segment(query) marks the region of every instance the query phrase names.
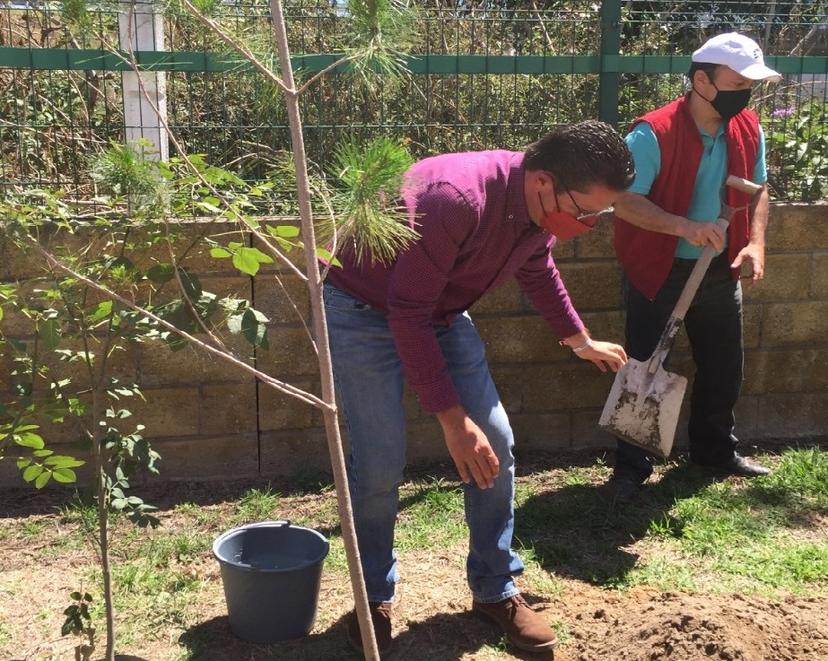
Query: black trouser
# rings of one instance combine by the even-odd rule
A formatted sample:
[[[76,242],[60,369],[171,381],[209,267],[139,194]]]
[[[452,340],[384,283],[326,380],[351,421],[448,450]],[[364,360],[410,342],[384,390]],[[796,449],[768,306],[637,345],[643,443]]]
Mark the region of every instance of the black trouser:
[[[707,465],[716,465],[733,457],[738,442],[733,433],[735,419],[733,410],[739,396],[743,373],[742,294],[740,283],[731,279],[726,252],[713,260],[685,317],[685,326],[691,345],[696,371],[692,392],[689,426],[690,461]],[[626,350],[630,357],[642,361],[649,359],[657,345],[660,336],[695,262],[688,259],[675,259],[670,274],[654,300],[650,301],[625,279],[626,329]],[[652,456],[642,449],[619,439],[616,454],[616,475],[629,477],[638,481],[646,479],[652,471]]]

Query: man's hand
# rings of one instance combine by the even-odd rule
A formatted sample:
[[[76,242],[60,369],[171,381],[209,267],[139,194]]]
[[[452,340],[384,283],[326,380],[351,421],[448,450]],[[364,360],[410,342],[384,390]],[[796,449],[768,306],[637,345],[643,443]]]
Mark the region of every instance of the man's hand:
[[[623,347],[613,343],[593,340],[588,336],[588,330],[584,329],[578,333],[563,339],[560,344],[567,347],[571,348],[578,357],[593,362],[602,372],[606,372],[608,368],[616,373],[627,361],[628,357]]]
[[[468,416],[463,408],[459,405],[436,414],[442,427],[447,448],[455,464],[461,479],[464,483],[469,484],[472,478],[480,489],[492,488],[499,471],[499,462],[496,455],[484,433]]]
[[[602,372],[606,372],[608,368],[616,373],[627,361],[628,357],[623,347],[609,342],[590,340],[590,346],[576,353],[579,358],[593,362]]]
[[[713,246],[716,251],[720,251],[724,248],[726,236],[725,232],[716,223],[706,222],[699,222],[688,220],[683,227],[680,235],[692,245],[700,247]]]
[[[731,265],[731,268],[741,268],[746,261],[752,269],[752,275],[743,276],[747,286],[751,286],[755,284],[764,277],[764,268],[765,250],[764,245],[754,243],[750,243],[739,252]]]

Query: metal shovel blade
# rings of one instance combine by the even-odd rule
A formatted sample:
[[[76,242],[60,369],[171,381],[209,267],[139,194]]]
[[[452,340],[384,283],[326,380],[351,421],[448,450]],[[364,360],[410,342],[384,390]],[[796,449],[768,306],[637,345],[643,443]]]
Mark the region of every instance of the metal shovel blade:
[[[599,426],[617,436],[662,458],[667,458],[671,451],[687,381],[685,377],[666,371],[660,364],[653,374],[648,371],[650,361],[641,362],[630,358],[622,369],[617,372],[613,385],[599,420]]]

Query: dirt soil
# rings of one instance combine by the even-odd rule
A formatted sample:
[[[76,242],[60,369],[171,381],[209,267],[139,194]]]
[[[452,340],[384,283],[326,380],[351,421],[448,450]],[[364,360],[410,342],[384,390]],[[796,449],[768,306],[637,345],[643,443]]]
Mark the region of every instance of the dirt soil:
[[[713,659],[755,661],[816,661],[828,658],[828,598],[790,596],[778,599],[741,595],[665,593],[652,588],[635,588],[624,593],[570,577],[554,577],[548,594],[525,594],[561,633],[562,642],[553,658],[566,661],[622,661],[661,659]],[[81,550],[46,552],[67,531],[53,510],[55,496],[22,490],[0,495],[0,571],[0,659],[73,659],[70,641],[58,635],[69,590],[76,589],[76,578],[91,567],[89,553]],[[188,561],[185,567],[202,581],[197,603],[188,605],[176,620],[151,622],[149,636],[134,627],[118,647],[133,660],[158,661],[187,658],[208,661],[359,659],[346,645],[344,618],[352,606],[349,580],[342,572],[324,571],[316,624],[312,633],[302,640],[272,645],[254,645],[239,640],[230,633],[218,565],[208,552]],[[395,649],[388,659],[410,661],[471,659],[542,658],[509,650],[494,630],[468,613],[469,599],[464,579],[464,550],[400,553],[402,580],[394,625]],[[165,530],[195,530],[194,524],[157,500],[161,506]],[[35,542],[18,532],[23,526],[44,521],[48,524]],[[226,508],[219,494],[213,492],[203,508]],[[203,530],[213,537],[215,530]]]
[[[731,595],[727,596],[697,596],[638,589],[627,594],[609,594],[596,590],[580,591],[566,597],[560,609],[574,637],[555,658],[584,660],[603,659],[632,660],[645,659],[714,659],[750,661],[828,659],[828,626],[825,615],[826,599],[788,599],[775,601]]]

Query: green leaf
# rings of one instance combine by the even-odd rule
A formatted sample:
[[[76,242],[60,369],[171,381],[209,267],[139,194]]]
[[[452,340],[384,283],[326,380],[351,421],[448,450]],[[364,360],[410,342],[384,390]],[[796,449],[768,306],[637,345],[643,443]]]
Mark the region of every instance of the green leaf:
[[[131,272],[135,273],[135,265],[129,258],[125,257],[118,257],[109,262],[109,268],[115,270],[121,270],[127,273]]]
[[[31,465],[32,461],[30,458],[24,457],[18,457],[16,463],[18,469],[22,470],[28,466]]]
[[[38,464],[34,464],[27,467],[23,472],[22,476],[25,482],[30,482],[32,481],[44,472],[44,467]]]
[[[232,253],[223,248],[215,247],[210,250],[210,255],[215,258],[226,258],[230,257]]]
[[[222,213],[222,209],[211,203],[206,200],[201,200],[196,203],[200,208],[209,213],[219,215]]]
[[[256,230],[260,229],[260,222],[253,216],[252,216],[246,214],[241,216],[241,220],[248,226]],[[253,205],[247,204],[244,206],[251,206]]]
[[[52,476],[57,482],[64,483],[72,483],[76,482],[76,473],[69,468],[60,468],[52,471]]]
[[[268,349],[266,318],[260,313],[252,309],[248,309],[243,316],[242,321],[242,335],[254,346],[260,347],[264,349]]]
[[[233,256],[232,263],[238,270],[251,276],[255,276],[259,269],[259,261],[254,253],[254,249],[247,247],[240,247]]]
[[[18,433],[26,431],[28,431],[39,428],[39,425],[31,424],[27,425],[23,425],[16,427],[15,432]]]
[[[0,307],[0,321],[2,321],[4,314],[4,312],[2,307]]]
[[[45,444],[41,436],[38,435],[31,432],[26,432],[22,434],[15,434],[14,437],[15,443],[23,447],[28,447],[37,450],[39,450],[43,448]]]
[[[48,482],[52,474],[48,471],[44,471],[39,475],[35,481],[35,488],[39,489],[43,488]]]
[[[179,274],[184,291],[191,300],[196,301],[201,297],[202,291],[202,286],[198,277],[189,271],[183,268],[179,268]]]
[[[99,303],[92,314],[91,314],[89,319],[92,324],[96,323],[105,319],[112,313],[113,301],[104,301]]]
[[[154,284],[161,285],[171,280],[174,276],[174,269],[171,263],[159,263],[150,268],[146,273],[147,276]]]
[[[55,349],[59,346],[61,337],[61,329],[59,321],[55,319],[49,319],[39,324],[38,332],[38,336],[49,352]]]
[[[55,453],[51,450],[45,449],[36,450],[32,453],[34,457],[42,458],[49,457]]]
[[[44,464],[55,469],[72,468],[84,465],[86,462],[70,456],[60,455],[54,455],[45,460]]]
[[[70,598],[74,600],[81,600],[81,594],[79,591],[75,591],[70,594]],[[64,612],[64,614],[69,614],[66,612]]]
[[[327,263],[337,267],[342,267],[341,262],[336,258],[325,248],[320,247],[316,249],[316,256],[321,259]]]
[[[265,227],[272,236],[280,238],[289,239],[298,237],[300,234],[300,228],[292,225],[279,225],[277,226],[269,225]]]
[[[254,256],[260,264],[271,264],[275,261],[268,255],[256,248],[247,248],[247,250],[251,251]]]

